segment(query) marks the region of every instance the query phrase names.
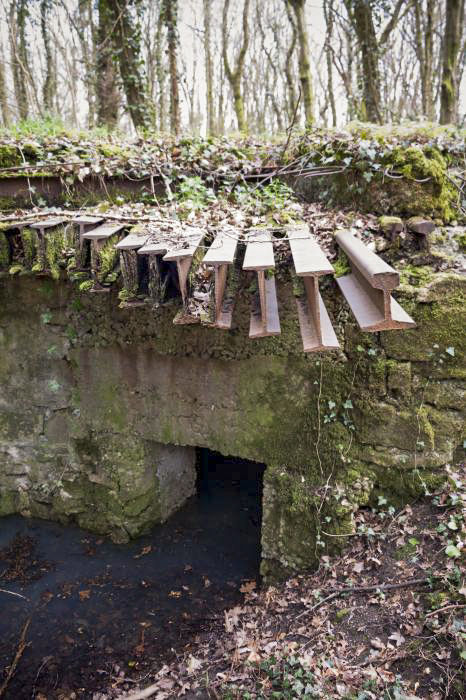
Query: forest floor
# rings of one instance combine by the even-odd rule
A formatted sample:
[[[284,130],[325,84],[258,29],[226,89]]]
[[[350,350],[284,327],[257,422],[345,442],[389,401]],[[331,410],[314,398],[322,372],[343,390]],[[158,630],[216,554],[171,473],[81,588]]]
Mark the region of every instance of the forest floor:
[[[257,590],[254,582],[244,585],[245,602],[213,618],[212,622],[176,655],[176,659],[152,671],[139,686],[133,673],[131,683],[125,671],[119,670],[106,693],[95,693],[91,700],[106,700],[117,698],[168,700],[176,697],[231,700],[251,700],[308,698],[371,700],[462,699],[466,697],[464,678],[466,657],[465,610],[466,589],[463,548],[466,506],[465,464],[449,475],[449,484],[439,492],[397,511],[381,498],[378,509],[362,509],[357,515],[357,534],[350,536],[342,554],[333,557],[323,556],[317,572],[293,577],[280,586]]]

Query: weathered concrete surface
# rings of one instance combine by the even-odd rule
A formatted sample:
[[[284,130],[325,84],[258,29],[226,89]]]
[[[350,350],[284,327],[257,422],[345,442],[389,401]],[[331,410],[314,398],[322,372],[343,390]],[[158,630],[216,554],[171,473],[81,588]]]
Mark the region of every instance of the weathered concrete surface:
[[[415,330],[372,335],[358,332],[331,281],[324,292],[342,344],[342,351],[314,357],[302,353],[294,301],[286,280],[278,282],[282,336],[255,341],[247,339],[248,305],[246,294],[241,296],[235,312],[235,329],[229,333],[202,327],[177,327],[172,324],[175,308],[120,310],[112,295],[80,295],[72,285],[29,276],[0,278],[0,514],[16,512],[69,521],[125,540],[164,518],[191,494],[194,486],[193,447],[200,446],[265,463],[262,545],[264,573],[268,576],[313,565],[319,555],[339,543],[340,538],[326,536],[351,532],[354,512],[360,505],[375,503],[381,493],[394,505],[432,488],[444,478],[442,467],[458,457],[462,448],[464,421],[465,279],[458,275],[440,276],[434,276],[424,288],[405,287],[400,299],[419,324]]]

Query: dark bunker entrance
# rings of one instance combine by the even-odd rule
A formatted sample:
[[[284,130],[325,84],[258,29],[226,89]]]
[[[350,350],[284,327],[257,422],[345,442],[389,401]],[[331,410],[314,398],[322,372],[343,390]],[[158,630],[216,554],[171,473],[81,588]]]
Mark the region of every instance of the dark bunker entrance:
[[[246,569],[251,572],[256,571],[251,578],[258,578],[261,552],[260,541],[261,535],[263,476],[266,465],[235,457],[227,457],[205,448],[197,448],[197,496],[202,509],[210,519],[213,527],[217,526],[218,538],[226,537],[228,548],[224,554],[226,566],[230,557],[235,568],[244,569],[246,576]]]
[[[77,698],[86,698],[108,687],[110,678],[137,678],[182,653],[189,653],[195,642],[215,627],[223,625],[223,611],[241,603],[243,583],[259,579],[263,465],[197,448],[197,491],[181,509],[147,535],[123,545],[113,544],[109,539],[69,525],[65,526],[44,520],[8,516],[0,519],[0,587],[24,597],[6,595],[0,596],[0,672],[11,665],[22,630],[29,619],[26,636],[28,644],[5,695],[6,700],[22,700],[42,693],[50,700],[75,692]]]

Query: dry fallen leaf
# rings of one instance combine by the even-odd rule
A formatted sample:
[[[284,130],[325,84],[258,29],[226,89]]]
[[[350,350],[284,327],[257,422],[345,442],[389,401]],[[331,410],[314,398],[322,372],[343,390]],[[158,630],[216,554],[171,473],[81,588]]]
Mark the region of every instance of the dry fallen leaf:
[[[253,649],[250,653],[247,658],[248,663],[257,663],[261,661],[261,657],[257,652],[257,651]]]
[[[394,641],[396,642],[396,646],[398,647],[403,643],[405,642],[405,638],[399,633],[401,632],[393,632],[389,637],[389,639]]]
[[[243,593],[247,594],[252,592],[256,587],[256,583],[253,579],[252,581],[248,581],[243,584],[240,588],[240,592]]]
[[[132,557],[135,559],[137,559],[148,554],[152,551],[152,547],[153,546],[149,545],[142,548],[141,552],[140,552]]]
[[[187,667],[188,673],[192,674],[202,666],[202,661],[198,660],[194,656],[190,655],[188,660]]]
[[[83,601],[90,598],[91,592],[90,588],[86,590],[83,590],[79,592],[79,597],[81,601]]]
[[[383,644],[379,638],[375,638],[370,641],[371,647],[372,647],[378,650],[382,651],[385,649],[385,645]]]

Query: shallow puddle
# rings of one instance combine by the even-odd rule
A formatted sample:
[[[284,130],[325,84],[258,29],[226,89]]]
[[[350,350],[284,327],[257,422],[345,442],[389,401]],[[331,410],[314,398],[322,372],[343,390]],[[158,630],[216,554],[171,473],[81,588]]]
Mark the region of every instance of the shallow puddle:
[[[262,466],[201,451],[203,455],[198,494],[165,524],[154,528],[151,534],[127,545],[116,545],[103,538],[78,529],[44,521],[11,516],[0,520],[0,587],[27,599],[0,592],[0,666],[3,670],[3,681],[17,649],[22,629],[30,617],[26,636],[27,646],[4,696],[8,700],[21,700],[43,694],[49,700],[72,691],[80,698],[92,698],[92,692],[106,688],[118,674],[118,668],[136,678],[188,647],[208,625],[215,614],[241,600],[240,586],[245,581],[257,578],[260,559],[260,535]]]

